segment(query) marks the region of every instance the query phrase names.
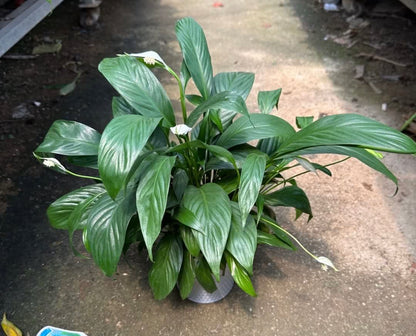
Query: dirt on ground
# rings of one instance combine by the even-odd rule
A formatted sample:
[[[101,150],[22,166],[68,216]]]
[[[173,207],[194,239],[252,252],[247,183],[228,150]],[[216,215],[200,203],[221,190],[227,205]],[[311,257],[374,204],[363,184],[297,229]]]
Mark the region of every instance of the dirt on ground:
[[[227,302],[203,308],[181,302],[177,295],[161,303],[153,301],[146,280],[148,265],[143,258],[131,257],[130,263],[122,262],[115,278],[104,278],[90,260],[77,259],[71,255],[65,234],[47,226],[45,211],[49,203],[74,187],[74,180],[48,171],[39,165],[31,154],[55,119],[67,119],[80,121],[100,131],[111,117],[111,99],[114,92],[96,68],[103,57],[112,57],[118,53],[155,50],[177,70],[179,47],[175,41],[174,28],[176,20],[185,15],[194,16],[205,29],[208,41],[219,41],[212,49],[214,71],[254,71],[263,79],[255,84],[254,90],[269,90],[284,86],[279,113],[321,116],[347,107],[347,112],[364,113],[399,129],[416,111],[416,15],[395,0],[369,1],[359,15],[324,11],[319,1],[203,1],[199,2],[131,0],[103,2],[99,23],[88,30],[79,26],[78,2],[66,0],[0,59],[0,305],[26,331],[33,335],[44,325],[53,324],[71,329],[82,329],[90,335],[189,335],[193,334],[290,335],[412,335],[415,327],[415,314],[416,230],[401,223],[414,220],[415,210],[411,184],[401,186],[397,199],[387,201],[376,193],[382,183],[364,170],[358,179],[352,165],[337,178],[339,185],[352,184],[348,190],[331,190],[331,182],[321,179],[319,185],[310,185],[312,203],[322,202],[314,216],[330,223],[318,227],[302,222],[292,225],[283,213],[282,221],[303,238],[313,251],[323,251],[343,264],[345,269],[339,276],[322,272],[304,256],[283,252],[278,255],[266,248],[259,251],[256,271],[259,299],[248,298],[235,289]],[[348,218],[360,217],[372,223],[391,222],[392,230],[374,229],[374,242],[366,244],[363,236],[373,232],[371,228],[347,226]],[[403,179],[414,176],[414,160],[403,161],[387,158],[392,167],[401,170]],[[32,56],[33,47],[62,43],[61,51]],[[395,201],[408,208],[407,217],[398,221]],[[404,131],[415,138],[414,121]],[[311,87],[301,84],[306,80],[313,85],[314,93],[305,91]],[[169,89],[173,83],[163,76],[162,81]],[[281,55],[273,59],[265,59],[264,55]],[[247,104],[254,109],[255,96]],[[328,206],[335,198],[337,203],[335,208]],[[310,66],[316,60],[322,67]],[[230,36],[225,39],[223,28]],[[323,74],[329,81],[322,83]]]

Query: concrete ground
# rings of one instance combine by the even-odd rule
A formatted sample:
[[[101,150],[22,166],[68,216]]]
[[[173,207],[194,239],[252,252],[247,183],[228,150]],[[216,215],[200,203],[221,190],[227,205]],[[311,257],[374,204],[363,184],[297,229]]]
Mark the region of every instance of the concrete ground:
[[[176,291],[161,303],[153,299],[147,281],[148,263],[144,257],[131,252],[126,260],[121,260],[117,274],[108,279],[87,259],[80,259],[71,255],[65,234],[49,228],[44,213],[49,202],[73,187],[73,180],[56,175],[33,163],[16,182],[21,191],[12,201],[2,223],[0,307],[28,335],[33,335],[45,325],[83,331],[89,335],[129,336],[142,335],[305,335],[404,336],[416,334],[416,215],[416,158],[388,154],[386,162],[400,180],[400,192],[393,198],[394,184],[353,159],[332,169],[333,177],[310,175],[299,180],[300,186],[308,193],[314,213],[313,221],[306,223],[306,217],[294,222],[294,213],[280,210],[279,217],[282,224],[316,254],[330,257],[340,272],[326,271],[301,251],[292,252],[264,247],[259,248],[256,258],[253,281],[258,294],[258,298],[251,298],[235,287],[226,299],[214,304],[200,305],[181,300]],[[346,112],[360,113],[399,128],[402,122],[400,114],[380,109],[385,97],[374,93],[365,83],[354,80],[350,71],[355,62],[343,52],[341,47],[326,42],[317,27],[330,14],[320,11],[315,3],[299,0],[223,0],[223,7],[213,7],[213,1],[145,0],[105,1],[102,7],[101,29],[90,34],[84,46],[93,55],[89,61],[95,66],[100,59],[124,52],[156,51],[175,69],[179,69],[180,55],[174,32],[175,20],[192,15],[204,28],[210,49],[215,73],[223,71],[248,71],[257,73],[254,87],[247,104],[255,112],[257,91],[283,88],[278,114],[293,124],[296,116],[331,114]],[[77,120],[101,130],[110,115],[111,89],[97,71],[91,71],[81,81],[74,92],[57,103],[58,117]],[[65,4],[48,19],[56,23],[71,7]],[[178,95],[171,79],[160,73],[171,97]],[[331,157],[323,157],[328,163]]]

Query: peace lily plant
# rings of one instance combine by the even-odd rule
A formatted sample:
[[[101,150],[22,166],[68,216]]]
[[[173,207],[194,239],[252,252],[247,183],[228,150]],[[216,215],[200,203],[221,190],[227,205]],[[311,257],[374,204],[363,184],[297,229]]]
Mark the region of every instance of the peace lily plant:
[[[276,222],[274,207],[294,207],[297,217],[304,213],[312,219],[312,212],[306,193],[296,184],[295,177],[305,173],[318,171],[331,176],[329,167],[309,161],[308,154],[332,153],[355,158],[383,174],[397,185],[397,180],[381,161],[378,151],[400,153],[416,153],[416,143],[401,133],[378,122],[355,114],[330,115],[315,121],[310,117],[296,118],[297,129],[271,112],[278,103],[281,90],[258,92],[259,113],[249,113],[245,101],[253,85],[254,74],[245,72],[224,72],[213,75],[211,60],[203,30],[192,18],[183,18],[176,23],[176,32],[183,56],[180,74],[176,73],[153,51],[104,59],[99,66],[99,70],[120,95],[112,99],[113,118],[101,133],[76,121],[56,120],[33,154],[46,166],[63,173],[93,180],[91,184],[64,195],[50,205],[46,213],[53,227],[68,230],[71,243],[75,231],[82,230],[84,245],[98,266],[109,276],[115,272],[121,255],[134,243],[146,248],[152,264],[148,281],[156,299],[164,299],[177,284],[182,299],[188,296],[196,279],[207,291],[213,291],[222,271],[227,265],[237,285],[249,295],[256,295],[250,277],[253,272],[253,261],[257,246],[263,244],[294,250],[296,243],[325,267],[333,265],[329,259],[312,255],[288,232]],[[164,69],[178,82],[181,112],[177,116],[165,91],[152,71],[153,67]],[[65,167],[72,165],[92,168],[91,176],[80,175]],[[191,79],[200,93],[186,95],[187,85]]]

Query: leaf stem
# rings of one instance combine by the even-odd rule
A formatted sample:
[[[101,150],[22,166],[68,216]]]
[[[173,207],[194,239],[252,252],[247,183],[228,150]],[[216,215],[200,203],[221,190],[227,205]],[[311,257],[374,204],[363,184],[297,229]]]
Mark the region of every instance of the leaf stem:
[[[183,121],[186,125],[187,117],[185,99],[185,94],[183,86],[181,81],[179,77],[169,66],[165,65],[165,69],[171,74],[173,75],[176,80],[178,84],[180,96],[180,100],[182,112]]]

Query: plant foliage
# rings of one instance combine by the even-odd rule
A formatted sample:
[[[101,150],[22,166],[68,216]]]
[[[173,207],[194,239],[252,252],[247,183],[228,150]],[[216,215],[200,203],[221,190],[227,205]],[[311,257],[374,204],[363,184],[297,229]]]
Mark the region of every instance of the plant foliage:
[[[250,277],[253,273],[253,261],[258,243],[294,250],[296,238],[279,226],[273,216],[273,207],[293,207],[297,217],[303,213],[312,219],[312,211],[307,195],[296,183],[290,168],[304,168],[304,173],[319,171],[331,176],[329,168],[307,160],[308,154],[332,153],[354,158],[383,174],[397,185],[397,180],[375,153],[379,151],[399,153],[416,153],[416,143],[401,133],[378,122],[355,114],[333,115],[314,121],[312,117],[297,118],[298,130],[272,112],[278,105],[281,90],[258,92],[259,113],[250,113],[245,103],[254,82],[254,74],[243,72],[225,72],[214,75],[205,35],[201,27],[191,17],[177,21],[176,32],[183,58],[180,74],[175,73],[156,52],[151,51],[138,54],[127,54],[104,59],[98,69],[120,95],[112,100],[113,118],[101,134],[92,128],[75,121],[56,120],[35,152],[35,156],[47,166],[66,174],[89,178],[72,172],[63,166],[54,155],[66,157],[71,164],[92,169],[91,177],[99,182],[73,191],[53,202],[47,212],[51,226],[69,231],[70,239],[76,230],[82,230],[85,246],[98,266],[109,276],[115,272],[121,255],[134,242],[147,249],[152,265],[149,275],[150,286],[156,299],[164,299],[177,284],[182,298],[188,296],[196,279],[209,291],[215,290],[215,283],[226,264],[238,286],[250,295],[256,296]],[[175,114],[167,93],[151,70],[156,67],[166,70],[177,81],[181,105],[181,116]],[[187,94],[187,84],[192,79],[198,91]],[[326,265],[333,265],[325,257],[314,258]],[[188,111],[186,98],[194,107]],[[181,117],[184,124],[176,122]]]

